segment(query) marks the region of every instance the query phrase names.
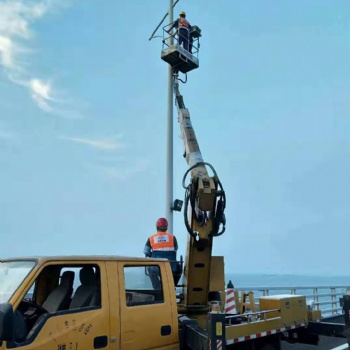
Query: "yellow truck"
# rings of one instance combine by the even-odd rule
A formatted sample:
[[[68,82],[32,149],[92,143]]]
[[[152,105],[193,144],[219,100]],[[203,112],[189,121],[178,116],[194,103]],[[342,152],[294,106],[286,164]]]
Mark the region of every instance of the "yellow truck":
[[[177,310],[172,273],[168,261],[158,261],[143,258],[103,257],[39,257],[28,259],[2,260],[0,266],[2,287],[1,292],[0,321],[0,337],[3,341],[1,349],[16,348],[48,350],[129,349],[179,349]],[[163,286],[160,290],[153,290],[147,271],[150,267],[158,272]]]

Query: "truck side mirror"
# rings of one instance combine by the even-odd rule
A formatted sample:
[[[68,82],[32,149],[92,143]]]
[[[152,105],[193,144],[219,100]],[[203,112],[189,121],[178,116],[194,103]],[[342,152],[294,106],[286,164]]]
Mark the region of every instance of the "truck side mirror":
[[[12,341],[14,337],[13,338],[14,326],[14,314],[12,305],[9,303],[3,303],[1,304],[0,305],[0,342],[3,341]]]

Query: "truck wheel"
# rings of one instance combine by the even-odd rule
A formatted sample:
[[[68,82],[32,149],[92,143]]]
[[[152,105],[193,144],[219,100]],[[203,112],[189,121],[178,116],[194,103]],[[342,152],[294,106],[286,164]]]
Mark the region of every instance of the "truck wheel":
[[[275,347],[270,344],[265,344],[267,345],[263,345],[260,349],[261,350],[275,350]]]
[[[260,342],[257,344],[256,349],[263,350],[282,350],[281,339],[280,334],[275,334],[269,336],[264,339],[265,338],[259,338]]]

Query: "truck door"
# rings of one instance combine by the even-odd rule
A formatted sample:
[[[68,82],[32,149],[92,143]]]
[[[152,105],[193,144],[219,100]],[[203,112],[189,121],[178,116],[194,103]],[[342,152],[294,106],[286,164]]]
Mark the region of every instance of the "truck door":
[[[110,349],[109,340],[109,298],[107,284],[105,262],[95,263],[71,261],[73,262],[52,262],[45,264],[34,278],[32,287],[23,291],[23,296],[15,306],[16,314],[16,339],[12,342],[7,342],[7,348],[22,348],[26,350],[77,350]],[[32,291],[33,295],[29,296]]]
[[[120,309],[120,350],[136,350],[153,349],[172,350],[179,349],[178,340],[178,334],[176,300],[175,297],[170,294],[175,292],[172,276],[167,276],[167,271],[165,263],[156,263],[148,262],[140,263],[118,262],[118,266]]]

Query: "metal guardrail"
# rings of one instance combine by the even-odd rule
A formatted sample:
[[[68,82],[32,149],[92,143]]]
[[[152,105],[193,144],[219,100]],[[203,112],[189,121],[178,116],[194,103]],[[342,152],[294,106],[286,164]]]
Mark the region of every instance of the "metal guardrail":
[[[173,30],[169,33],[168,31],[171,26],[174,22],[169,24],[168,24],[163,27],[163,34],[162,39],[163,46],[162,50],[166,49],[164,48],[169,48],[175,44],[175,45],[179,45],[179,40],[181,36],[186,41],[188,40],[180,34],[179,30]],[[193,37],[191,45],[192,45],[192,50],[191,55],[195,57],[198,61],[199,48],[200,44],[199,43],[199,38],[197,37]]]
[[[339,300],[340,297],[350,290],[350,286],[295,286],[291,287],[245,287],[233,288],[239,292],[254,292],[254,300],[257,304],[259,297],[264,296],[283,294],[302,295],[306,297],[307,303],[313,310],[320,310],[323,318],[341,315],[343,309],[340,305]]]
[[[225,319],[229,321],[229,324],[231,324],[230,321],[237,318],[238,319],[244,317],[242,316],[246,317],[247,324],[252,322],[257,320],[253,317],[256,316],[258,316],[260,320],[262,319],[266,321],[267,319],[267,314],[276,312],[280,312],[280,309],[273,309],[271,310],[265,310],[257,312],[250,312],[246,314],[242,315],[241,314],[233,315],[227,315],[226,313]],[[270,318],[269,320],[271,321],[273,319],[277,319],[275,318]]]

